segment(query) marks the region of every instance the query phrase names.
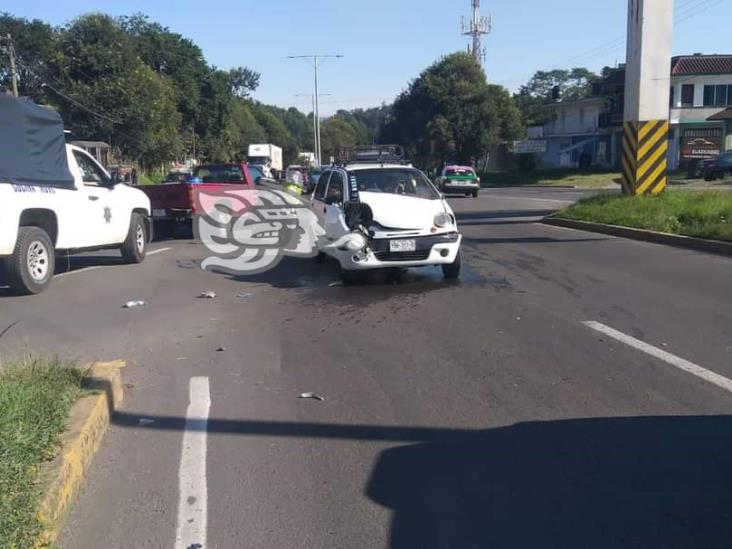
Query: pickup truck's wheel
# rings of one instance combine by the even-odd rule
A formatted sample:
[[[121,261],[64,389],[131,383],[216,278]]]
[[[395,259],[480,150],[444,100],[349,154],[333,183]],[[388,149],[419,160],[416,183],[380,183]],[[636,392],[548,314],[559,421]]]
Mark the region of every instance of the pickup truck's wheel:
[[[10,287],[14,292],[24,294],[37,294],[41,292],[50,284],[55,268],[55,256],[53,244],[47,233],[43,229],[36,227],[20,227],[14,252],[6,261],[6,274]]]
[[[128,235],[121,248],[122,257],[126,263],[141,263],[145,258],[147,247],[147,233],[145,223],[143,217],[139,214],[133,213],[131,217],[131,221]]]
[[[442,265],[443,275],[445,279],[457,279],[459,276],[461,268],[461,254],[459,250],[455,260],[451,263]]]

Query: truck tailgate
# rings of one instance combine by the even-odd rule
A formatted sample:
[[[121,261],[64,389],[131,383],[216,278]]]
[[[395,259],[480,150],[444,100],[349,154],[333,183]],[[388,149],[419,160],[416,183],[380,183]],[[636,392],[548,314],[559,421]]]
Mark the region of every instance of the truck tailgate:
[[[223,189],[233,190],[238,189],[250,189],[254,188],[247,185],[227,183],[217,183],[189,184],[185,183],[179,184],[150,185],[140,187],[150,199],[154,217],[189,217],[195,213],[195,194],[202,191],[213,192]]]

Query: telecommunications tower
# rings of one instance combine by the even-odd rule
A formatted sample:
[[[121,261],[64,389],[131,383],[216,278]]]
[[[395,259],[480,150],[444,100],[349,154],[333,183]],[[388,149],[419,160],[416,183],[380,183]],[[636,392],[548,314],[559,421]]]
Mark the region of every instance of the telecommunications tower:
[[[490,17],[480,15],[480,0],[472,0],[472,15],[466,23],[465,17],[461,17],[461,26],[463,35],[471,37],[473,43],[468,46],[468,53],[474,56],[483,67],[486,57],[486,51],[482,44],[482,37],[490,33],[492,29],[492,22]]]

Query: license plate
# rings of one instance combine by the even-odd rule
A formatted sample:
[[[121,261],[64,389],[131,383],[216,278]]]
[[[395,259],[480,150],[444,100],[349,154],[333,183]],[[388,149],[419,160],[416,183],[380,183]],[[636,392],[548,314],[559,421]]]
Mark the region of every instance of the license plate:
[[[390,240],[390,252],[412,252],[416,251],[416,241],[413,239],[405,239],[401,240]]]
[[[167,213],[165,209],[153,209],[153,216],[156,217],[164,217],[168,214]]]

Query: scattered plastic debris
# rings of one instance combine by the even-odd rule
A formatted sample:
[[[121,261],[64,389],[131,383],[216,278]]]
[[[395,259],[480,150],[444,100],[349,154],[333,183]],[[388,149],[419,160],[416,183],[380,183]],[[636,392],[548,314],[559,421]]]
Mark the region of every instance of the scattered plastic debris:
[[[176,360],[179,361],[183,361],[187,359],[187,357],[177,357]]]
[[[138,421],[138,425],[140,426],[144,426],[149,425],[155,422],[153,419],[147,418],[140,418]]]
[[[315,393],[309,392],[305,392],[307,393],[303,393],[297,398],[304,399],[310,399],[320,401],[325,401],[325,398]]]
[[[237,298],[243,299],[247,299],[251,297],[252,297],[252,293],[246,292],[245,293],[241,293],[237,295]]]
[[[519,316],[517,316],[516,319],[517,321],[521,321],[521,317]]]
[[[218,296],[217,295],[214,291],[203,291],[198,297],[202,299],[214,299]]]
[[[130,309],[132,308],[143,307],[147,304],[144,300],[133,300],[126,302],[123,306],[123,308]]]
[[[216,350],[216,352],[225,352],[227,350],[226,347],[225,347],[221,346],[223,347],[218,347]]]
[[[344,283],[341,281],[334,281],[336,282],[331,282],[329,285],[329,287],[339,287],[344,286]]]

